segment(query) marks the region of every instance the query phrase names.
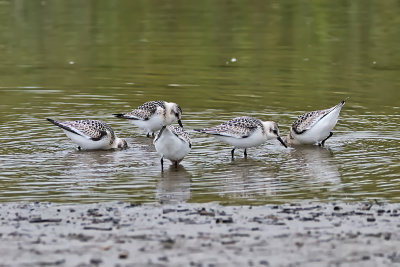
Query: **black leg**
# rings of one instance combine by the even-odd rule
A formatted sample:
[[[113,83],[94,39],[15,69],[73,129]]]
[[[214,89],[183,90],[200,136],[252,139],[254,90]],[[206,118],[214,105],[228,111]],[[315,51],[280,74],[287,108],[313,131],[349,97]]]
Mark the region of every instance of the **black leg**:
[[[234,158],[234,154],[235,148],[233,148],[231,152],[232,161]]]
[[[161,159],[161,171],[163,171],[163,156]]]
[[[178,161],[175,161],[175,167],[177,170],[178,166]]]
[[[326,138],[321,142],[321,146],[324,146],[326,140],[328,140],[333,134],[334,133],[330,132],[329,136]]]
[[[244,153],[244,158],[247,159],[247,150],[245,148]]]
[[[150,133],[147,133],[146,137],[147,135],[148,139],[150,137]]]
[[[81,149],[81,147],[79,145],[78,148],[79,152]]]
[[[155,137],[155,133],[153,131],[152,135],[153,139]]]

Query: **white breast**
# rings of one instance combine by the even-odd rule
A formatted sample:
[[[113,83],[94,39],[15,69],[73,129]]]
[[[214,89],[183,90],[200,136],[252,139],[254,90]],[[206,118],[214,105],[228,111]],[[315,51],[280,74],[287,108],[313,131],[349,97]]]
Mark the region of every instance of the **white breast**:
[[[165,129],[161,136],[155,141],[155,145],[156,151],[164,157],[174,162],[177,161],[179,162],[181,160],[189,153],[191,149],[188,143],[184,141],[169,131],[169,130]]]

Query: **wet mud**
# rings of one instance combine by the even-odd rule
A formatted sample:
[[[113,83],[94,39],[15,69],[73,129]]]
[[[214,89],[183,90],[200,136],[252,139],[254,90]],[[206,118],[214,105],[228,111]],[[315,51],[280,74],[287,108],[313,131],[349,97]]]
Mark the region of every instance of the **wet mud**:
[[[400,204],[364,203],[302,203],[279,205],[251,206],[222,206],[214,203],[196,204],[189,203],[173,205],[149,204],[141,205],[111,202],[98,204],[13,203],[0,203],[0,266],[400,266]]]

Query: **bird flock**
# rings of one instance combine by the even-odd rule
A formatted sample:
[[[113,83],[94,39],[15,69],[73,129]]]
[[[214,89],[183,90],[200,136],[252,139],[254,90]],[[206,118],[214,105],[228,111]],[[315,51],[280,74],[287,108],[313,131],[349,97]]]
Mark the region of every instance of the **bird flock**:
[[[313,111],[302,114],[292,123],[289,134],[282,139],[280,135],[278,124],[272,121],[262,121],[256,118],[247,116],[237,117],[216,126],[200,129],[192,129],[195,131],[215,136],[219,140],[232,146],[231,155],[233,160],[235,149],[244,149],[244,157],[247,158],[247,149],[261,145],[268,140],[277,139],[284,147],[300,145],[315,145],[324,146],[325,142],[333,135],[332,131],[337,122],[341,109],[345,103],[344,99],[339,104],[327,109]],[[149,101],[127,113],[112,114],[118,118],[126,119],[147,133],[147,137],[153,136],[155,149],[161,156],[161,168],[163,169],[164,158],[170,160],[176,167],[191,150],[192,142],[188,133],[183,127],[182,120],[182,110],[178,104],[164,101]],[[95,150],[124,149],[128,147],[126,140],[117,137],[112,128],[104,122],[97,120],[58,121],[47,117],[48,121],[60,127],[73,142],[78,145],[78,150]],[[177,122],[179,126],[172,125]]]

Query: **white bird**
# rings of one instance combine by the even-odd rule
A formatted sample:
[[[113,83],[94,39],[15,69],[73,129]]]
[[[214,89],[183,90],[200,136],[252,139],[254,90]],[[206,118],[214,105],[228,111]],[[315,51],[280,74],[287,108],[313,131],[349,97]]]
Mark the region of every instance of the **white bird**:
[[[281,138],[279,134],[279,129],[277,123],[270,121],[262,121],[256,118],[250,117],[238,117],[214,127],[202,129],[195,129],[195,131],[210,134],[216,136],[220,140],[235,147],[231,151],[232,160],[234,157],[234,152],[236,148],[244,148],[244,157],[247,158],[247,148],[258,146],[270,139],[278,139],[286,148],[286,145]]]
[[[149,138],[151,132],[154,137],[154,133],[159,130],[165,125],[169,125],[176,122],[182,127],[181,119],[182,111],[180,107],[175,103],[163,101],[151,101],[143,104],[137,108],[127,113],[119,114],[113,114],[115,117],[127,119],[133,124],[146,131]]]
[[[79,150],[83,149],[90,150],[105,150],[119,148],[123,149],[128,147],[127,142],[123,139],[117,137],[111,127],[105,123],[101,121],[97,120],[89,120],[63,121],[59,121],[47,118],[48,121],[60,127],[73,142],[77,144]]]
[[[289,145],[316,144],[317,142],[320,146],[324,146],[325,142],[333,135],[332,131],[338,120],[341,109],[345,103],[345,99],[335,106],[328,109],[314,111],[303,114],[296,119],[291,126],[289,134],[285,138],[285,142]]]
[[[154,141],[154,143],[156,150],[161,156],[161,167],[163,170],[163,159],[165,158],[169,160],[175,164],[175,167],[177,167],[179,162],[190,152],[192,146],[190,136],[183,128],[175,126],[169,125],[167,126],[163,126]]]

